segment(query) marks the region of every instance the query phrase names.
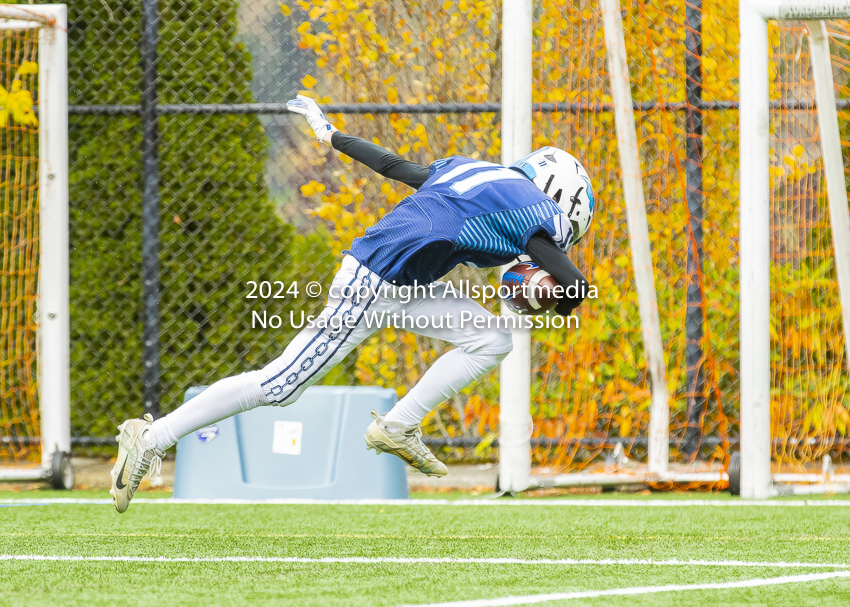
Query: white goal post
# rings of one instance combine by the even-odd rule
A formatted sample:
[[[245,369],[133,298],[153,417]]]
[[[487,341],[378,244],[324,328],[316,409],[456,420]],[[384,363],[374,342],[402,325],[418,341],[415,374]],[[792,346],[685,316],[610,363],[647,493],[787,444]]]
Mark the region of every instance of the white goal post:
[[[722,473],[715,471],[669,471],[669,410],[665,361],[656,294],[633,108],[619,0],[602,0],[606,46],[624,188],[624,192],[642,331],[652,389],[647,467],[642,473],[564,474],[543,479],[531,476],[530,353],[529,331],[513,329],[514,350],[501,364],[499,489],[514,492],[536,487],[605,484],[628,484],[652,481],[709,482],[722,480]],[[504,0],[503,5],[503,37],[502,164],[508,164],[531,151],[532,25],[532,4],[530,0]]]
[[[846,344],[849,349],[850,311],[850,226],[830,57],[824,22],[818,20],[850,17],[850,0],[827,1],[809,0],[741,0],[739,5],[740,45],[740,235],[740,283],[741,399],[740,430],[741,452],[740,493],[744,499],[762,499],[779,494],[772,482],[794,479],[771,475],[770,394],[770,267],[769,104],[768,20],[803,20],[807,22],[815,84],[822,152],[826,177]]]
[[[507,166],[531,152],[532,136],[532,0],[502,0],[502,59],[503,65],[502,134],[502,164]],[[531,337],[529,329],[519,328],[512,324],[513,349],[500,365],[500,386],[499,489],[508,492],[524,491],[529,487],[531,468],[531,436],[532,432],[531,403]],[[502,316],[512,316],[513,312],[502,306]]]
[[[39,197],[40,209],[38,307],[38,375],[42,464],[34,476],[33,469],[16,469],[0,467],[0,480],[52,479],[56,486],[62,479],[55,478],[58,471],[67,477],[71,470],[67,460],[70,447],[69,316],[68,98],[67,37],[67,8],[62,4],[43,5],[0,5],[0,29],[9,30],[38,28],[38,41]],[[61,453],[61,463],[53,456]]]
[[[836,477],[825,462],[823,474],[771,474],[770,397],[770,264],[769,97],[768,20],[803,20],[807,24],[830,212],[848,364],[850,360],[850,223],[828,40],[823,19],[850,17],[850,0],[741,0],[739,7],[740,27],[740,338],[741,342],[740,489],[743,498],[762,499],[779,493],[773,482],[816,484],[785,488],[783,492],[808,493],[827,490],[850,490],[850,477]],[[619,472],[567,474],[542,479],[531,476],[530,355],[529,333],[514,331],[514,349],[501,366],[499,489],[512,492],[544,486],[598,485],[656,482],[714,482],[728,479],[725,470],[668,469],[670,420],[664,355],[656,296],[624,34],[619,0],[601,0],[609,73],[632,258],[651,392],[648,464],[623,475]],[[530,0],[503,0],[503,41],[502,160],[505,165],[531,151],[531,69],[532,17]]]

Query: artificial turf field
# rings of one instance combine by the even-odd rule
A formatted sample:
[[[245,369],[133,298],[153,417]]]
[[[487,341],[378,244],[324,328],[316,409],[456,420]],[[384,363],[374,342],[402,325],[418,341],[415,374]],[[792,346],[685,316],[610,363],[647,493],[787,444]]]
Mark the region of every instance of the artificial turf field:
[[[209,605],[388,606],[444,604],[472,606],[541,604],[549,606],[657,605],[850,606],[850,499],[773,500],[766,505],[746,505],[725,496],[700,494],[609,495],[547,499],[422,499],[396,505],[280,504],[172,504],[160,499],[135,500],[126,514],[118,515],[109,504],[43,504],[43,498],[68,497],[69,493],[0,493],[0,606]],[[75,492],[74,498],[107,498],[105,493]],[[750,587],[734,587],[745,580]]]

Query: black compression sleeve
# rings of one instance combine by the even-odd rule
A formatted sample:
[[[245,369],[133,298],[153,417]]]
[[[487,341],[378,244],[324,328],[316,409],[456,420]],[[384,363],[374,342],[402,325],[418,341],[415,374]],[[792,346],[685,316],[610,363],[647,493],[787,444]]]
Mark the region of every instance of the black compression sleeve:
[[[548,273],[563,287],[577,287],[576,297],[563,296],[555,308],[556,313],[567,316],[582,303],[584,298],[583,293],[587,293],[588,282],[583,275],[568,257],[557,246],[547,234],[537,233],[529,239],[526,249],[526,252],[537,265]],[[571,295],[574,289],[570,288]]]
[[[386,178],[398,181],[417,189],[423,185],[430,175],[429,168],[404,159],[371,142],[337,131],[332,136],[332,144],[334,148],[367,166]]]

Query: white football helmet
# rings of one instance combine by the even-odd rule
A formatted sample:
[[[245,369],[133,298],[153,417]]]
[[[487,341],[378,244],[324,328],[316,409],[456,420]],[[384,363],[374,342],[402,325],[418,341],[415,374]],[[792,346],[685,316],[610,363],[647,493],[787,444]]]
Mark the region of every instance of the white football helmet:
[[[511,165],[523,173],[542,190],[556,201],[573,225],[573,244],[578,243],[588,229],[594,214],[595,202],[589,176],[579,161],[566,151],[552,147],[546,147],[533,152]]]

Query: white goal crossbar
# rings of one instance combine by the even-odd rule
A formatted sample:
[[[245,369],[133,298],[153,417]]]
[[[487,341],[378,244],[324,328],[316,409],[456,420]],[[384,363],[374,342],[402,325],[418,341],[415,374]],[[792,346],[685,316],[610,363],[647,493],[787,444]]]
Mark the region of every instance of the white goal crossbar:
[[[0,5],[0,30],[39,28],[38,46],[39,192],[40,210],[38,308],[38,372],[42,466],[39,478],[48,478],[55,453],[70,453],[69,313],[69,242],[68,171],[67,10],[65,4],[45,5]],[[23,480],[33,472],[0,467],[0,479]]]

